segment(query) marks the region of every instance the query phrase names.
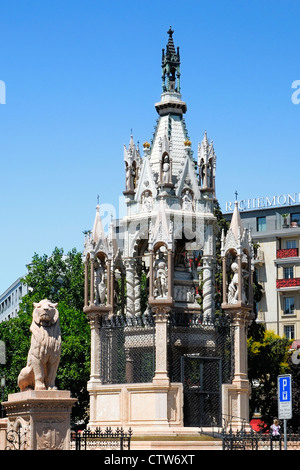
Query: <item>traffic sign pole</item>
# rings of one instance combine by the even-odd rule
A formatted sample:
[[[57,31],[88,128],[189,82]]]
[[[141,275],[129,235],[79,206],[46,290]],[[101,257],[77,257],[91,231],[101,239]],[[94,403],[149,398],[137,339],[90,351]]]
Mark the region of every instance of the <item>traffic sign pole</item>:
[[[278,415],[279,419],[284,419],[284,449],[287,450],[287,420],[292,418],[292,378],[290,374],[283,375],[279,375],[277,380],[278,386]]]

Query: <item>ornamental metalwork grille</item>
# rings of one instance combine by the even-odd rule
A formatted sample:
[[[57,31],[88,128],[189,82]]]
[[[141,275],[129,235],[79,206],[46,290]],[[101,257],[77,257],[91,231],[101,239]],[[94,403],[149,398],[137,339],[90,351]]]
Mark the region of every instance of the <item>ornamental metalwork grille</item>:
[[[282,435],[274,438],[268,433],[262,433],[251,430],[248,432],[243,429],[234,432],[231,430],[225,432],[224,428],[220,437],[222,440],[222,446],[223,450],[284,450],[284,436]],[[300,450],[300,434],[288,430],[286,438],[286,450]]]
[[[222,384],[231,383],[233,376],[233,333],[226,317],[219,317],[213,322],[204,323],[200,314],[171,314],[169,328],[169,374],[171,382],[183,382],[184,400],[184,426],[193,427],[222,426],[222,409],[221,402]]]
[[[100,324],[100,375],[102,384],[143,383],[150,383],[153,378],[155,370],[155,329],[154,320],[151,314],[146,316],[130,317],[123,315],[114,315],[109,318],[102,317]]]
[[[28,449],[29,429],[25,429],[21,426],[17,426],[19,427],[16,429],[10,429],[6,431],[6,445],[5,450],[24,450]]]
[[[71,434],[71,446],[70,446],[72,450],[119,450],[123,451],[126,450],[130,450],[130,444],[132,435],[132,431],[130,428],[126,433],[123,428],[118,428],[115,430],[113,430],[109,427],[102,431],[101,428],[97,428],[93,431],[89,429],[84,430],[83,432],[77,431],[72,431]]]
[[[203,323],[203,316],[199,314],[176,313],[172,312],[169,317],[167,341],[168,349],[168,372],[171,382],[183,383],[184,399],[184,425],[188,427],[209,426],[222,426],[221,417],[222,413],[221,400],[222,384],[230,383],[233,377],[233,334],[226,317],[220,316],[214,322]],[[102,317],[100,323],[100,375],[102,384],[143,383],[151,383],[155,373],[155,322],[151,313],[147,315],[136,317],[130,317],[123,315],[114,315],[110,317]]]

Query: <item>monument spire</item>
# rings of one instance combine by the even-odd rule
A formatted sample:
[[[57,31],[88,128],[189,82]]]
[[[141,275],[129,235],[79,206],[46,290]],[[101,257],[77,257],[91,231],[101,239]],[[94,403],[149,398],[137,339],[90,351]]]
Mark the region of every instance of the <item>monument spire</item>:
[[[180,79],[181,75],[180,70],[180,58],[179,47],[175,48],[173,37],[174,30],[170,27],[167,33],[169,36],[166,48],[162,49],[162,90],[161,101],[155,104],[155,108],[160,116],[172,113],[182,116],[187,110],[186,102],[181,101],[180,86]]]
[[[170,27],[167,33],[169,34],[168,42],[165,49],[162,50],[162,72],[163,88],[163,92],[173,92],[180,93],[180,60],[179,47],[177,47],[177,53],[176,51],[173,39],[174,30]]]

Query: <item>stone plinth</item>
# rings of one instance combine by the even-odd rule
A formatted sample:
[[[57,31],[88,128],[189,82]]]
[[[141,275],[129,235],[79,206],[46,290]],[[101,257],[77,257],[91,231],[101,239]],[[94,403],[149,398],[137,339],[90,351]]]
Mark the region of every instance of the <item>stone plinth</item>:
[[[167,386],[150,383],[102,385],[99,383],[88,382],[88,389],[91,398],[90,409],[90,420],[89,425],[90,429],[110,427],[114,428],[119,427],[123,427],[126,431],[129,427],[133,429],[134,434],[163,432],[164,428],[168,433],[171,429],[183,426],[183,389],[181,383],[171,383]]]
[[[3,450],[5,450],[6,444],[6,434],[8,418],[3,418],[1,419],[0,420],[0,451]]]
[[[15,431],[19,431],[22,437],[21,441],[23,449],[34,450],[68,450],[70,447],[70,420],[71,408],[77,400],[70,397],[70,391],[46,390],[30,390],[8,395],[8,400],[2,404],[6,410],[8,422],[7,429],[13,435]]]

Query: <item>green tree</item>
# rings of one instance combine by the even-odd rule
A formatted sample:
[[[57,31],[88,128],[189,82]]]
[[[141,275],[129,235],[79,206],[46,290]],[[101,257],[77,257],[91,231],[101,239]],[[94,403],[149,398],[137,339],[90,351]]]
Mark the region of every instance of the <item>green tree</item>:
[[[293,428],[294,432],[299,431],[300,415],[300,364],[293,361],[293,352],[292,350],[288,361],[290,368],[289,372],[292,376],[292,419],[288,421],[288,425]],[[299,349],[298,351],[298,357],[299,355]]]
[[[28,273],[22,281],[28,286],[28,294],[23,297],[18,317],[0,324],[0,339],[6,343],[6,363],[3,367],[6,378],[6,393],[18,392],[17,378],[20,371],[26,364],[31,335],[29,328],[32,320],[33,302],[38,302],[45,298],[58,303],[62,341],[62,348],[60,364],[58,369],[56,383],[59,389],[70,390],[72,397],[77,398],[77,402],[72,411],[72,417],[75,422],[87,418],[87,409],[89,400],[87,389],[87,382],[89,378],[90,362],[90,329],[83,311],[84,285],[84,273],[82,259],[82,255],[74,249],[65,256],[62,249],[55,248],[51,256],[34,254],[32,261],[28,266]]]
[[[272,331],[266,330],[262,324],[254,324],[251,330],[252,336],[248,337],[248,375],[251,386],[250,411],[250,417],[256,411],[260,412],[263,422],[269,427],[278,413],[277,394],[277,376],[285,373],[289,373],[289,366],[288,362],[290,341],[277,335]]]

